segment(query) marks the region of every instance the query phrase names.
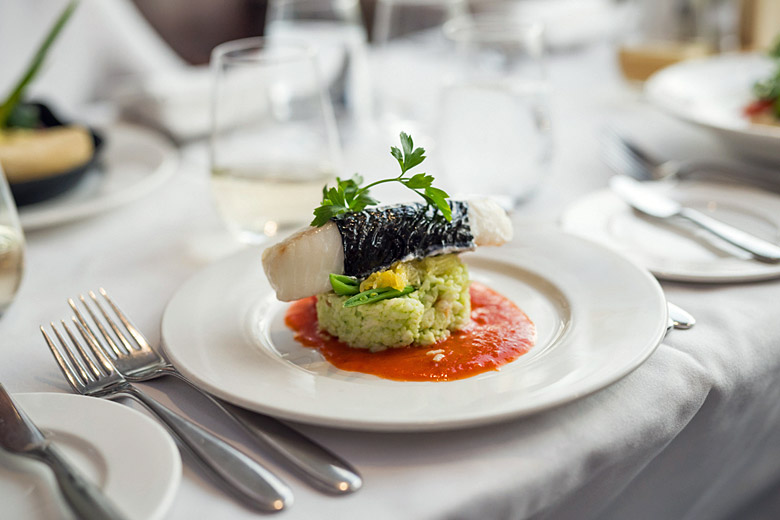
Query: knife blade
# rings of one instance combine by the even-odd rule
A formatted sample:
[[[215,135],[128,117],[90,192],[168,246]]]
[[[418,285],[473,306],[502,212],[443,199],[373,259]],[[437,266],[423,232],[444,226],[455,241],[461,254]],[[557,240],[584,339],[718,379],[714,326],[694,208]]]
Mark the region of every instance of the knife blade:
[[[708,216],[696,210],[685,207],[673,200],[655,192],[636,180],[622,176],[613,176],[609,182],[610,188],[626,202],[639,212],[661,219],[680,218],[690,221],[706,231],[751,254],[757,260],[768,263],[780,263],[780,247],[772,243]]]
[[[66,501],[78,518],[88,520],[120,520],[125,518],[102,492],[93,484],[88,481],[64,458],[60,452],[44,435],[21,408],[17,406],[2,384],[0,384],[0,447],[11,453],[29,457],[45,463],[52,469]]]

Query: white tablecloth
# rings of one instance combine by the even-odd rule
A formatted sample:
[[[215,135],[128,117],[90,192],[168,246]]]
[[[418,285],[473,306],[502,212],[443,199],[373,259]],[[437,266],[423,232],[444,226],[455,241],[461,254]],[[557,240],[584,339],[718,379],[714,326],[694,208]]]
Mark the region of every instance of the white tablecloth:
[[[366,486],[353,496],[334,498],[312,490],[281,466],[269,464],[293,485],[297,503],[280,517],[292,519],[331,518],[391,518],[682,519],[769,518],[780,514],[777,492],[780,480],[780,324],[777,307],[780,281],[726,285],[663,284],[668,297],[695,315],[699,323],[690,331],[674,331],[646,363],[622,381],[590,397],[530,418],[461,431],[416,434],[364,433],[300,425],[300,429],[351,461],[363,474]],[[37,325],[66,317],[65,299],[104,285],[152,340],[158,340],[161,315],[168,300],[184,280],[231,248],[211,203],[204,145],[195,143],[184,149],[178,175],[148,198],[88,220],[28,233],[26,275],[17,300],[0,322],[0,379],[11,392],[69,391],[38,334]],[[552,173],[539,195],[515,215],[517,241],[522,242],[524,227],[553,226],[561,210],[580,195],[604,186],[610,173],[598,158],[597,132],[604,122],[617,122],[669,156],[718,155],[719,147],[708,136],[665,117],[638,101],[637,94],[619,81],[610,48],[597,47],[555,56],[551,64],[556,151]],[[182,484],[168,517],[172,519],[209,518],[249,519],[259,515],[230,499],[186,462]],[[351,169],[365,171],[377,157],[386,158],[386,141],[349,154]],[[222,426],[218,431],[245,445],[243,433]],[[763,494],[768,498],[749,513],[741,509]],[[214,419],[196,411],[208,423]]]

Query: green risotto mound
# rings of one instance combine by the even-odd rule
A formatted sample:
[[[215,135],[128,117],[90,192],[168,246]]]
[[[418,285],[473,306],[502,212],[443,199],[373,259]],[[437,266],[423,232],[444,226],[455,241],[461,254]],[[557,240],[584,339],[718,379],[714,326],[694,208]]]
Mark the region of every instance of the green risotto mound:
[[[316,310],[320,329],[355,348],[363,348],[375,351],[410,345],[428,345],[448,337],[451,331],[461,329],[469,322],[470,316],[469,276],[466,267],[457,255],[450,254],[405,262],[393,268],[397,271],[402,270],[408,281],[416,290],[404,296],[353,307],[342,307],[348,297],[329,292],[317,296]]]

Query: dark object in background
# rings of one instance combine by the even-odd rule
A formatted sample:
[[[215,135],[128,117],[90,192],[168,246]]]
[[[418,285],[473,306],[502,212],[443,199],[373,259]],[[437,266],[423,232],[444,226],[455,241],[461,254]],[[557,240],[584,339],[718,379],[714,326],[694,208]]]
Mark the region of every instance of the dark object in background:
[[[174,51],[187,62],[194,65],[202,65],[208,63],[211,51],[216,45],[232,40],[263,35],[268,0],[132,0],[150,24]],[[360,0],[364,21],[370,36],[375,0]]]
[[[22,182],[8,183],[17,206],[22,206],[41,202],[61,194],[74,187],[81,179],[96,163],[104,140],[94,129],[88,128],[93,140],[94,149],[92,157],[87,163],[67,171],[48,177]],[[33,107],[38,110],[41,126],[48,128],[70,124],[58,118],[49,107],[42,103],[24,103],[24,105]]]

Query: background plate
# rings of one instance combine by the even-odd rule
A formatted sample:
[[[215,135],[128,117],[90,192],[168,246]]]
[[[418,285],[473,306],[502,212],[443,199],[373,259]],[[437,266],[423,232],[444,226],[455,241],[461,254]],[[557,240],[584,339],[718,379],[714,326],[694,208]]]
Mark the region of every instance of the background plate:
[[[690,223],[682,221],[668,222],[638,214],[609,189],[589,194],[567,208],[560,221],[565,230],[599,242],[628,256],[651,271],[659,278],[674,281],[713,283],[756,281],[780,277],[780,264],[769,264],[756,261],[747,253],[719,239]],[[648,187],[685,205],[774,243],[780,245],[780,196],[744,186],[693,181],[646,183]]]
[[[743,108],[752,101],[752,84],[772,73],[774,66],[769,58],[755,54],[726,54],[700,60],[685,61],[663,69],[647,80],[644,90],[647,97],[652,103],[679,118],[702,126],[710,130],[735,153],[764,161],[780,162],[780,126],[755,124],[742,115]]]
[[[465,255],[473,278],[493,287],[517,303],[538,326],[538,344],[528,353],[500,370],[452,382],[397,382],[355,372],[340,371],[324,361],[316,351],[299,345],[282,321],[288,304],[277,301],[262,272],[259,249],[247,250],[208,267],[183,284],[169,303],[163,316],[162,331],[165,349],[174,364],[203,388],[237,405],[283,418],[315,424],[357,429],[397,431],[434,430],[476,425],[526,415],[574,400],[611,384],[639,366],[654,350],[665,333],[666,305],[659,284],[645,271],[612,251],[572,235],[556,232],[525,234],[522,247],[485,248],[483,253]]]
[[[101,134],[106,138],[99,163],[84,175],[77,185],[61,195],[39,203],[19,207],[20,222],[25,231],[48,227],[92,216],[115,208],[145,196],[153,191],[176,172],[178,161],[178,153],[168,139],[154,132],[139,126],[122,124],[101,128]]]

